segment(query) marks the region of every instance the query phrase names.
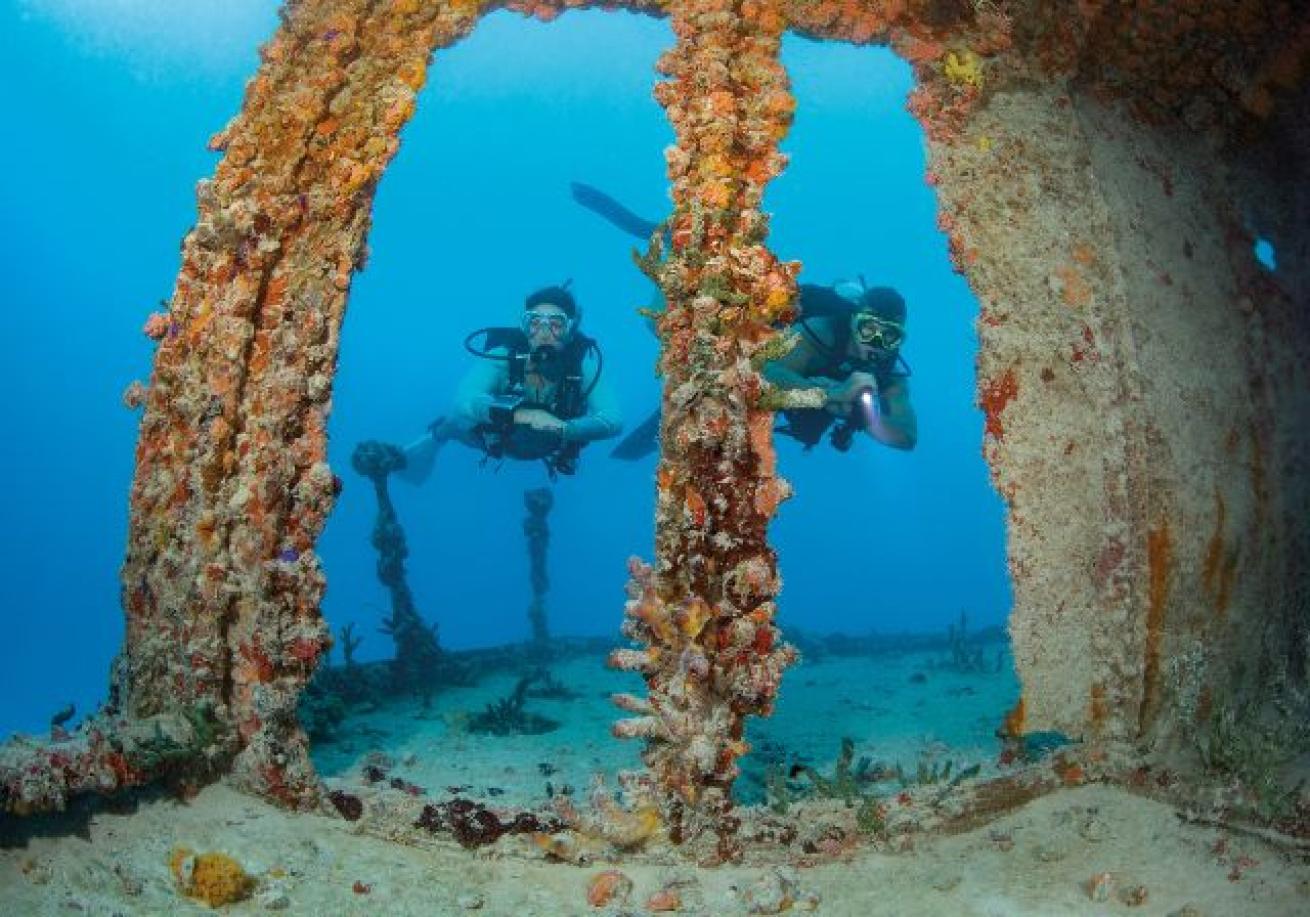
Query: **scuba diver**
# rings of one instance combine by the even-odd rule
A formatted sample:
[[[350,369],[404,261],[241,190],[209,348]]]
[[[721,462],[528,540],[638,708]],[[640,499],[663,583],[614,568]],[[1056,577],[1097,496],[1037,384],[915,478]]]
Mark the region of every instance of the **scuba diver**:
[[[799,289],[798,341],[789,353],[765,365],[761,373],[773,386],[783,389],[823,389],[825,401],[822,408],[791,409],[782,412],[786,423],[776,431],[794,437],[809,451],[828,431],[830,444],[843,453],[851,447],[856,432],[863,432],[876,441],[896,449],[911,451],[917,443],[917,418],[909,396],[909,367],[899,350],[905,339],[907,308],[902,296],[889,287],[865,287],[862,277],[858,284],[843,283],[830,287],[802,284]]]
[[[761,372],[769,383],[780,389],[823,389],[824,407],[784,410],[777,432],[798,439],[808,452],[827,434],[831,444],[842,453],[850,449],[857,433],[863,432],[879,443],[901,450],[912,450],[917,442],[917,418],[909,397],[909,368],[900,351],[906,336],[907,305],[899,293],[889,287],[867,287],[862,277],[858,282],[842,282],[829,287],[812,284],[798,285],[797,343],[786,356],[766,364]],[[660,224],[643,219],[600,190],[575,181],[570,188],[575,201],[632,236],[647,239],[660,230]],[[621,459],[636,459],[656,450],[660,416],[657,411],[620,443],[611,454]]]
[[[618,436],[623,422],[613,393],[602,378],[603,358],[597,342],[579,331],[581,313],[566,283],[537,290],[527,297],[518,327],[486,327],[467,335],[464,347],[480,361],[459,385],[452,414],[435,421],[424,435],[404,450],[405,465],[397,474],[410,483],[420,485],[430,476],[439,448],[452,439],[484,453],[484,461],[508,458],[543,461],[551,478],[575,473],[581,449],[589,442]]]

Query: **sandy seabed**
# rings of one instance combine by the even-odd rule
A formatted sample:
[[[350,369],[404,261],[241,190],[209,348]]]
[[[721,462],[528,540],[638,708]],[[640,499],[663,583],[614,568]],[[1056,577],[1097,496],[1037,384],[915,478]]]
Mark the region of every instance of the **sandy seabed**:
[[[676,888],[682,913],[706,915],[770,914],[769,903],[792,901],[788,911],[835,915],[1042,915],[1085,914],[1310,915],[1310,871],[1305,851],[1281,849],[1254,835],[1185,823],[1171,806],[1097,784],[1054,792],[968,833],[949,836],[915,835],[912,851],[885,854],[862,846],[811,868],[751,862],[705,869],[671,855],[575,865],[549,862],[529,839],[515,835],[471,852],[442,837],[414,846],[378,838],[368,819],[353,823],[325,815],[289,814],[219,783],[185,802],[161,796],[98,808],[86,816],[0,824],[0,904],[6,914],[189,914],[211,910],[180,895],[168,865],[174,847],[231,854],[259,881],[251,899],[222,908],[231,913],[435,915],[477,913],[518,917],[584,914],[645,914],[652,893]],[[560,721],[562,728],[539,736],[487,737],[467,733],[467,718],[514,686],[512,675],[490,676],[475,686],[441,693],[426,708],[411,700],[351,714],[332,742],[321,743],[315,758],[329,785],[357,792],[371,805],[371,790],[359,781],[364,763],[385,759],[390,776],[423,787],[421,803],[463,796],[495,808],[547,810],[549,793],[637,763],[637,747],[605,737],[614,714],[605,699],[610,690],[632,690],[629,678],[585,657],[554,666],[554,675],[580,693],[573,701],[531,699],[529,709]],[[1008,665],[987,676],[944,672],[929,653],[894,657],[834,658],[801,664],[788,674],[788,690],[775,718],[757,726],[751,738],[785,760],[804,760],[828,774],[843,736],[854,739],[858,756],[911,766],[924,758],[982,764],[985,774],[996,770],[993,725],[1016,691]],[[631,893],[599,909],[587,905],[588,882],[605,869],[620,869],[632,883]],[[1106,901],[1093,901],[1088,881],[1102,875]]]
[[[606,668],[602,656],[578,655],[548,667],[552,676],[577,695],[568,700],[529,697],[524,710],[556,721],[560,728],[539,735],[483,736],[469,732],[470,718],[513,692],[518,674],[504,671],[486,675],[473,686],[443,688],[426,707],[415,698],[392,702],[371,710],[357,708],[329,740],[315,744],[315,764],[324,777],[358,783],[361,765],[385,755],[388,774],[425,788],[437,799],[447,787],[461,787],[461,794],[491,805],[533,808],[548,804],[548,792],[570,787],[582,796],[596,775],[604,775],[613,787],[617,772],[640,767],[640,743],[612,739],[609,727],[622,715],[609,699],[614,692],[645,693],[639,676]],[[859,656],[829,656],[799,663],[788,671],[774,716],[748,720],[748,738],[756,752],[745,760],[736,791],[750,802],[759,800],[764,759],[786,764],[806,763],[828,774],[846,736],[855,741],[855,757],[915,771],[920,761],[964,767],[974,763],[989,771],[1001,749],[995,728],[1018,697],[1018,685],[1001,644],[985,651],[989,674],[965,674],[947,670],[944,652],[923,651]]]
[[[710,869],[615,863],[635,884],[627,905],[596,909],[585,903],[588,880],[611,864],[596,863],[584,868],[529,859],[505,841],[475,854],[450,846],[422,850],[360,835],[347,822],[323,816],[288,814],[217,784],[185,804],[165,800],[143,804],[132,814],[97,814],[80,837],[31,837],[22,847],[0,850],[0,901],[9,915],[201,914],[211,909],[179,897],[167,864],[174,845],[229,852],[261,880],[252,899],[222,909],[233,914],[260,913],[275,907],[294,914],[503,915],[645,914],[646,897],[669,883],[678,883],[685,903],[682,913],[714,915],[750,914],[747,889],[772,880],[775,868],[744,865]],[[1310,913],[1310,869],[1256,838],[1182,824],[1170,807],[1106,787],[1090,786],[1046,796],[982,829],[952,837],[921,839],[911,854],[856,853],[849,861],[783,872],[803,896],[818,901],[813,913],[833,915],[957,915],[1173,914],[1190,905],[1197,915],[1290,915]],[[1111,874],[1111,901],[1092,902],[1084,883],[1102,871]],[[1084,837],[1078,825],[1094,809],[1106,831],[1096,840]],[[1148,899],[1138,907],[1120,902],[1117,892],[1144,885]]]

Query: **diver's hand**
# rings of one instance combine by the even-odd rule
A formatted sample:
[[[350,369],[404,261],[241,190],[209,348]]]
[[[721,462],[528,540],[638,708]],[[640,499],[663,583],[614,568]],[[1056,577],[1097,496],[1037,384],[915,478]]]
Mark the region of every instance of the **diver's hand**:
[[[865,390],[871,390],[876,399],[878,392],[878,387],[876,379],[872,374],[861,372],[855,372],[842,382],[836,384],[829,389],[828,398],[828,407],[839,413],[849,411],[858,395]]]
[[[565,429],[565,422],[546,410],[531,408],[521,408],[514,411],[513,420],[516,425],[526,426],[538,432],[554,433],[562,435]]]

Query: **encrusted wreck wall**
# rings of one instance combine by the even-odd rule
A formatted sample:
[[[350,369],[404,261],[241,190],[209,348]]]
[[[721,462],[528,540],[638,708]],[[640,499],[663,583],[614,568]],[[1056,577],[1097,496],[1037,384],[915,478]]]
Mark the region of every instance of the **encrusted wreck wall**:
[[[1132,338],[1124,323],[1127,306],[1107,208],[1087,159],[1087,145],[1068,94],[1057,86],[995,94],[956,141],[931,140],[930,170],[939,187],[943,223],[980,302],[979,402],[985,414],[984,452],[1008,509],[1009,552],[1015,600],[1011,623],[1016,662],[1023,684],[1023,709],[1010,723],[1011,729],[1054,728],[1085,736],[1089,721],[1115,719],[1119,733],[1140,697],[1131,672],[1114,670],[1144,653],[1138,572],[1145,554],[1138,487],[1142,456],[1128,405],[1140,399],[1131,371]]]
[[[1050,728],[1123,747],[1144,737],[1180,739],[1236,689],[1267,690],[1267,677],[1304,661],[1308,532],[1305,126],[1304,76],[1310,33],[1294,2],[951,2],[947,0],[670,0],[621,6],[669,16],[677,38],[656,91],[678,135],[667,154],[673,201],[669,249],[646,262],[669,302],[660,319],[665,383],[655,563],[635,566],[625,631],[644,645],[615,660],[645,673],[650,696],[620,699],[635,716],[615,731],[648,739],[649,782],[676,837],[717,834],[720,855],[732,855],[730,797],[745,715],[768,713],[790,654],[771,623],[779,580],[766,526],[787,490],[774,469],[769,410],[778,402],[757,373],[778,342],[770,324],[788,315],[796,268],[771,256],[760,195],[784,164],[777,151],[794,107],[776,52],[787,28],[838,41],[885,42],[912,64],[920,84],[909,101],[928,138],[929,168],[954,259],[981,300],[978,400],[986,416],[984,453],[1009,510],[1009,554],[1016,601],[1011,624],[1024,700],[1005,722],[1010,731]],[[318,791],[294,708],[327,642],[318,607],[324,581],[314,549],[337,486],[325,459],[325,429],[341,319],[353,271],[362,265],[374,187],[398,145],[432,52],[462,37],[490,7],[471,0],[298,0],[288,3],[240,114],[214,141],[227,155],[199,191],[199,212],[169,309],[146,325],[160,344],[141,426],[122,599],[129,627],[110,706],[65,747],[11,746],[0,752],[0,809],[59,806],[68,792],[138,783],[183,758],[230,761],[245,786],[290,805],[310,804]],[[1280,271],[1266,275],[1251,256],[1252,221],[1277,242]],[[528,1],[511,7],[548,19],[578,2]],[[1290,172],[1301,190],[1281,195],[1277,181]],[[151,719],[175,725],[163,747]]]
[[[1306,328],[1297,324],[1290,296],[1257,266],[1233,177],[1207,137],[1145,127],[1077,89],[1050,86],[999,91],[971,120],[960,144],[932,144],[931,168],[942,189],[944,221],[964,255],[966,273],[980,298],[979,401],[986,414],[985,452],[1009,511],[1010,552],[1016,603],[1011,626],[1023,689],[1023,708],[1010,724],[1016,728],[1056,728],[1087,739],[1130,740],[1162,731],[1179,737],[1233,694],[1232,677],[1267,673],[1294,649],[1285,626],[1306,573],[1296,565],[1294,545],[1304,543],[1305,457]]]
[[[1274,525],[1269,572],[1281,590],[1270,603],[1266,630],[1273,629],[1264,657],[1281,662],[1284,658],[1291,675],[1310,680],[1310,530],[1305,521],[1310,515],[1310,438],[1304,430],[1310,413],[1310,357],[1305,344],[1310,335],[1310,154],[1310,81],[1302,81],[1297,95],[1280,108],[1259,140],[1236,149],[1230,160],[1246,226],[1272,246],[1277,268],[1272,278],[1262,271],[1247,272],[1252,287],[1264,294],[1250,298],[1253,309],[1251,332],[1260,345],[1255,372],[1274,397],[1263,434],[1267,439],[1267,467],[1259,469],[1263,488],[1274,497],[1270,511]],[[1285,645],[1288,653],[1280,659],[1276,649]],[[1279,664],[1270,668],[1279,675]],[[1303,30],[1310,36],[1310,23]]]
[[[979,67],[976,84],[992,88],[959,118],[928,117],[930,181],[940,186],[941,221],[954,255],[980,299],[979,402],[986,415],[985,453],[1008,508],[1010,561],[1015,591],[1011,628],[1024,694],[1005,725],[1011,730],[1056,729],[1092,740],[1176,747],[1241,694],[1272,690],[1274,675],[1304,666],[1306,509],[1308,355],[1304,293],[1281,279],[1305,268],[1290,263],[1271,276],[1257,265],[1243,197],[1269,200],[1273,175],[1252,169],[1241,182],[1228,161],[1272,103],[1258,47],[1278,58],[1284,40],[1305,61],[1305,31],[1266,32],[1289,15],[1283,6],[1258,25],[1236,4],[1216,6],[1208,27],[1234,25],[1234,32],[1208,33],[1201,20],[1169,16],[1147,3],[1082,8],[1080,17],[1046,7],[1015,28],[1016,45]],[[1304,232],[1282,205],[1273,221],[1289,231],[1288,262],[1305,258]],[[1278,153],[1304,163],[1305,149],[1283,142]],[[1277,88],[1286,97],[1296,84],[1280,70]],[[1259,112],[1242,109],[1254,97]]]
[[[1088,135],[1092,167],[1109,210],[1128,309],[1125,316],[1133,341],[1134,373],[1141,381],[1140,420],[1144,482],[1142,506],[1147,535],[1145,650],[1138,727],[1143,735],[1184,741],[1222,707],[1235,705],[1248,693],[1271,689],[1298,652],[1294,616],[1306,614],[1305,548],[1310,407],[1310,324],[1279,279],[1257,264],[1251,223],[1244,218],[1246,190],[1208,137],[1140,128],[1088,99],[1077,106]]]

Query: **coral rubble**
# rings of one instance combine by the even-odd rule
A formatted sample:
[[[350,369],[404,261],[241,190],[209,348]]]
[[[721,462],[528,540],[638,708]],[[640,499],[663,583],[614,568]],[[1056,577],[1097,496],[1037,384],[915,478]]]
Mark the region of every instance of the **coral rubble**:
[[[163,779],[188,779],[206,772],[210,758],[226,751],[210,711],[199,706],[130,721],[102,713],[81,724],[77,730],[64,738],[43,743],[19,735],[0,746],[0,813],[25,814],[64,809],[71,797],[84,793],[107,794]]]

